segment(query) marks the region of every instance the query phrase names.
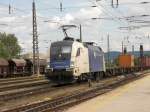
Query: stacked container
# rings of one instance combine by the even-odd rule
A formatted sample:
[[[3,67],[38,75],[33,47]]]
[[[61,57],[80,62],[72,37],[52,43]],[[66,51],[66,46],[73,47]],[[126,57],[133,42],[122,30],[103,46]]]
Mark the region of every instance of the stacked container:
[[[127,68],[132,67],[134,67],[134,56],[129,54],[123,54],[119,55],[119,67]]]

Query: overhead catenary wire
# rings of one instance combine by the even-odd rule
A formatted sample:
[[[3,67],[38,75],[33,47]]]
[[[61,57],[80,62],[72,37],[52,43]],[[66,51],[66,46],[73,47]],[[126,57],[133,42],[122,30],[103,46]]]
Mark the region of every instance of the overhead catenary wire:
[[[129,24],[130,21],[129,20],[136,17],[146,17],[150,15],[143,14],[143,15],[137,15],[137,16],[129,16],[129,17],[122,16],[122,13],[121,12],[119,12],[119,10],[114,10],[120,13],[123,18],[120,18],[122,21],[123,19],[126,20],[128,23]],[[147,4],[147,3],[150,3],[150,2],[140,2],[141,4]],[[119,18],[118,19],[119,19]]]
[[[129,27],[129,22],[131,21],[128,21],[132,18],[141,17],[148,17],[150,15],[144,14],[140,15],[130,16],[129,17],[121,16],[124,17],[119,20],[124,20],[127,21]],[[143,25],[143,27],[147,27],[147,25]],[[120,11],[119,13],[121,14]],[[116,11],[118,11],[117,9]],[[137,25],[136,27],[138,27]],[[144,1],[144,3],[145,3],[145,2]],[[149,3],[149,2],[148,1],[148,3]],[[125,19],[123,19],[123,18],[124,18]],[[144,22],[143,21],[143,23],[144,23]],[[146,22],[145,21],[145,23],[146,23]],[[142,27],[142,26],[141,25],[141,27]]]
[[[26,13],[27,11],[22,9],[16,8],[14,7],[15,10],[19,11],[24,13]],[[87,7],[97,7],[94,5],[93,6],[87,6]],[[46,18],[47,17],[37,16],[41,18]],[[70,8],[80,8],[80,7],[70,7]],[[5,6],[8,6],[5,4]],[[67,7],[68,9],[69,7]],[[62,9],[59,9],[62,10]],[[62,7],[61,7],[62,8]],[[47,9],[46,10],[47,10]]]
[[[15,9],[22,12],[24,12],[26,11],[16,8]],[[45,19],[47,17],[41,17],[40,15],[40,18]],[[115,18],[112,18],[113,21]],[[95,7],[97,6],[93,6],[91,7]],[[117,18],[115,19],[119,19],[119,20],[121,19]],[[39,16],[38,15],[38,17],[39,17]],[[126,20],[126,19],[125,18],[125,20]]]
[[[107,10],[105,9],[102,10],[106,10],[104,11],[108,13],[106,14],[108,14],[114,17],[113,20],[116,21],[118,21],[119,25],[122,21],[123,20],[119,20],[116,16],[115,18],[114,15],[112,15],[108,10],[107,12],[108,8]],[[26,13],[28,11],[25,9],[16,8],[14,9],[23,13]],[[62,7],[67,9],[68,8],[81,8],[80,6],[76,6],[72,7],[74,6],[70,7],[72,6],[68,7],[64,7],[64,6]],[[50,19],[48,17],[44,17],[38,16],[39,17],[42,19]],[[142,2],[142,4],[148,4],[148,2]],[[93,7],[95,6],[94,4]],[[7,6],[8,6],[8,5],[7,4]],[[88,7],[88,6],[87,5],[87,7]]]
[[[145,5],[150,4],[150,2],[149,1],[141,2],[125,2],[123,3],[118,1],[118,5],[120,6],[121,5]],[[108,5],[104,5],[107,6],[112,6],[112,2]],[[97,1],[98,2],[101,0]]]
[[[120,19],[119,17],[118,20],[124,20],[128,23],[128,27],[129,25],[129,23],[126,19],[126,17],[122,16],[124,17]],[[129,31],[130,31],[130,29],[126,29]],[[135,33],[131,32],[129,32],[133,34]],[[136,16],[131,16],[134,17]],[[144,14],[143,16],[145,16]],[[104,7],[104,6],[103,5],[103,7]],[[112,14],[112,16],[113,16],[113,15]],[[141,15],[140,14],[140,16],[141,16]],[[115,18],[114,17],[114,19],[115,19]],[[124,18],[124,19],[123,19],[123,18]]]
[[[103,5],[99,4],[95,4],[93,1],[89,0],[92,4],[96,5],[98,8],[102,8],[101,10],[102,10],[104,14],[105,12],[105,14],[110,16],[111,17],[113,18],[111,19],[118,23],[121,24],[122,24],[122,23],[121,19],[117,19],[119,18],[115,16],[108,11]],[[99,7],[99,6],[100,6],[101,7]]]
[[[32,8],[31,10],[21,9],[14,6],[10,6],[11,8],[11,10],[17,11],[23,13],[24,14],[31,13]],[[9,4],[0,3],[0,5],[5,7],[9,9]],[[47,17],[37,15],[38,18],[45,19],[49,19],[51,18]]]

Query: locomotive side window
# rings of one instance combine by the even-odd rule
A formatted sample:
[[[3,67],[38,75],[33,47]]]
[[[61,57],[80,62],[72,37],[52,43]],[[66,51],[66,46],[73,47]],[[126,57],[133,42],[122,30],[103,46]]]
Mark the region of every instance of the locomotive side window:
[[[80,48],[78,48],[77,52],[76,57],[79,56],[80,56]]]

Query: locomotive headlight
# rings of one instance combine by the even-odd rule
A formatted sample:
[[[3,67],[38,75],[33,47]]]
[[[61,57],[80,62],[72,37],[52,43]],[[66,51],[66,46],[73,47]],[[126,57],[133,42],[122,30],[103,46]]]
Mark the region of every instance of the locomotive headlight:
[[[74,67],[74,62],[72,61],[71,60],[70,67]]]

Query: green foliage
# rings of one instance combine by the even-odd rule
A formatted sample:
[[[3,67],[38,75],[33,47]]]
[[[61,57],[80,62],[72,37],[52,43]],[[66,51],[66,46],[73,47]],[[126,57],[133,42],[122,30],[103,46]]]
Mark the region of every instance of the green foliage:
[[[18,43],[17,37],[13,34],[0,33],[0,57],[8,59],[10,58],[14,58],[18,57],[19,53],[20,55],[21,49],[21,48],[19,44]]]
[[[3,58],[8,57],[9,56],[7,51],[4,46],[2,42],[0,42],[0,57]]]
[[[119,64],[118,59],[119,58],[114,58],[116,59],[110,60],[110,63],[108,63],[107,59],[105,63],[106,67],[107,68],[118,67]]]
[[[118,57],[113,60],[113,64],[116,66],[119,66],[119,58]]]

